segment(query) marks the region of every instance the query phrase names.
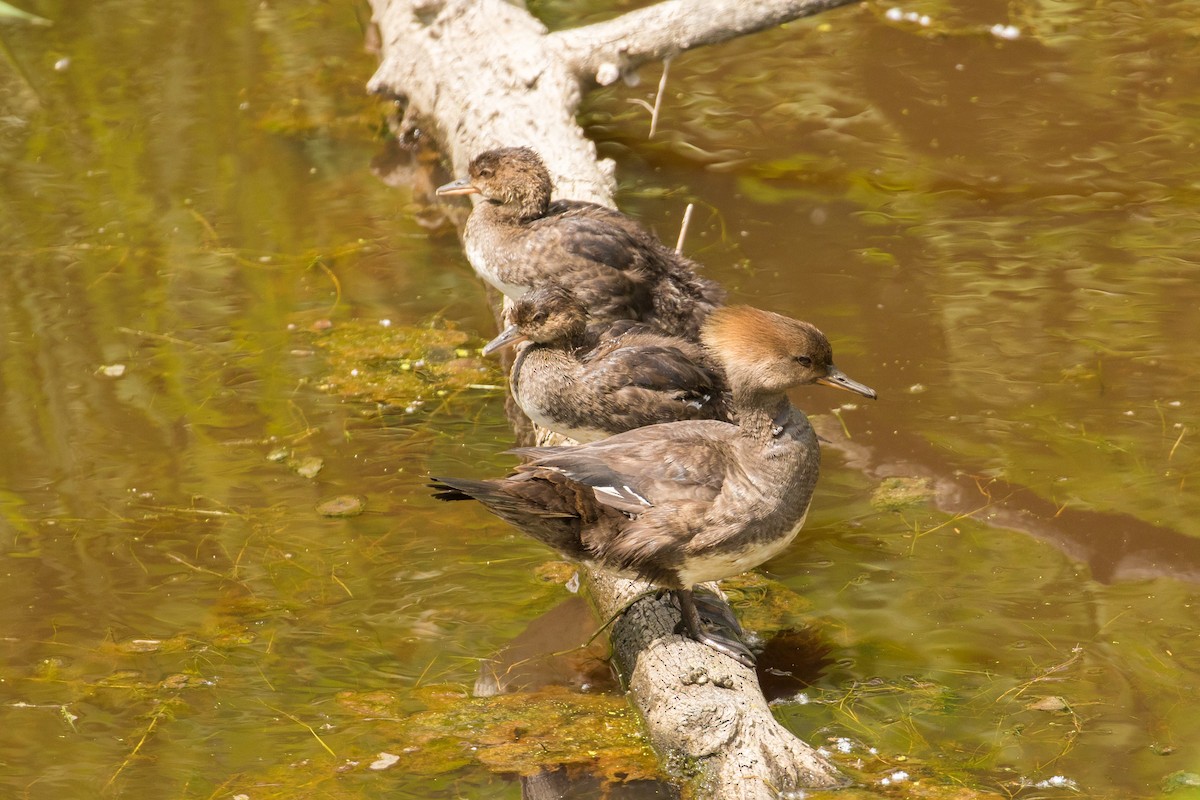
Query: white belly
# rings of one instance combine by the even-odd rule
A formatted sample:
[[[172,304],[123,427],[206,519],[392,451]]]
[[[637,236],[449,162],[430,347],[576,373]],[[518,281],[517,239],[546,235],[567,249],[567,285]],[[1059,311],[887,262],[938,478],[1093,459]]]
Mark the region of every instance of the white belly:
[[[769,543],[760,543],[742,550],[689,559],[685,569],[680,572],[682,582],[685,587],[700,583],[719,580],[743,573],[773,558],[789,546],[803,526],[808,512],[807,507],[804,513],[794,527],[785,535]]]
[[[532,404],[521,403],[518,397],[519,404],[531,421],[540,426],[549,430],[554,431],[579,443],[586,443],[601,440],[612,434],[600,429],[571,427],[542,414],[537,407]]]
[[[507,283],[501,279],[497,266],[490,257],[490,253],[486,252],[475,243],[472,239],[468,238],[464,248],[469,262],[480,277],[507,297],[514,300],[519,299],[529,288]]]

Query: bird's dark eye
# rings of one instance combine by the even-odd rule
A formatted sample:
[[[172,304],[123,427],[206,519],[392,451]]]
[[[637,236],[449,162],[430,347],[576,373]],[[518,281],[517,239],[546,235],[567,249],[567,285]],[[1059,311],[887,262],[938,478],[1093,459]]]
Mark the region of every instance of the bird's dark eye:
[[[493,169],[484,167],[478,170],[479,177],[485,178],[489,178],[493,176]]]
[[[813,362],[811,358],[807,356],[801,355],[799,356],[795,356],[794,360],[803,367],[808,368],[812,367]]]
[[[545,310],[539,310],[533,314],[530,320],[533,324],[538,324],[542,323],[546,321],[548,315]]]

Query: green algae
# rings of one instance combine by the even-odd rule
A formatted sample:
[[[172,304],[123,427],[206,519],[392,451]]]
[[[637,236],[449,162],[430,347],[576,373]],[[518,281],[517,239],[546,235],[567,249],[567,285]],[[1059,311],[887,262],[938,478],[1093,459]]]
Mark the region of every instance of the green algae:
[[[812,603],[806,598],[776,581],[754,572],[749,572],[721,581],[721,588],[731,606],[736,610],[739,620],[744,627],[762,634],[795,628],[804,625],[812,610]]]
[[[328,369],[327,377],[319,384],[321,389],[338,395],[373,401],[387,407],[403,408],[409,414],[424,406],[450,402],[472,392],[499,392],[503,390],[503,376],[495,365],[478,354],[483,342],[473,340],[468,334],[441,323],[411,327],[350,320],[333,325],[315,335],[314,344],[323,350]]]
[[[574,693],[562,687],[547,687],[537,691],[483,698],[473,697],[461,686],[432,686],[415,693],[426,708],[415,713],[403,714],[401,698],[391,692],[343,692],[337,696],[341,705],[353,713],[366,718],[386,720],[384,733],[395,739],[393,748],[399,756],[394,768],[412,774],[432,776],[445,774],[470,766],[481,766],[496,773],[535,775],[549,764],[587,772],[611,782],[658,778],[657,760],[641,731],[639,719],[621,697]]]
[[[932,482],[927,478],[890,477],[883,480],[873,493],[870,502],[872,507],[878,511],[898,511],[904,508],[927,503],[934,495]]]
[[[1043,773],[1035,778],[1013,774],[1007,766],[1014,747],[1039,748],[1045,764],[1054,764],[1071,752],[1079,741],[1095,727],[1094,715],[1077,710],[1088,704],[1070,695],[1033,695],[1034,689],[1064,680],[1083,663],[1084,650],[1076,648],[1060,661],[1037,666],[1022,684],[983,674],[974,676],[975,686],[969,690],[934,679],[911,676],[898,679],[873,678],[852,681],[839,688],[813,689],[805,694],[805,703],[823,705],[834,723],[821,728],[829,743],[825,748],[843,771],[859,784],[857,797],[993,798],[1032,788],[1075,788],[1075,782],[1061,774]],[[982,730],[989,725],[993,731],[988,747],[967,748],[952,739],[931,750],[928,737],[942,719],[972,719]],[[778,706],[784,719],[796,714],[798,706]],[[846,731],[845,735],[833,735],[829,731]]]
[[[1162,792],[1173,798],[1180,798],[1187,800],[1194,798],[1200,798],[1200,774],[1182,770],[1167,775],[1162,781]]]
[[[906,781],[877,788],[850,788],[833,792],[813,791],[804,796],[810,800],[877,800],[882,797],[895,798],[909,798],[913,800],[1000,800],[1007,795],[961,786],[929,783],[918,781]],[[877,779],[877,783],[889,777],[884,775]]]

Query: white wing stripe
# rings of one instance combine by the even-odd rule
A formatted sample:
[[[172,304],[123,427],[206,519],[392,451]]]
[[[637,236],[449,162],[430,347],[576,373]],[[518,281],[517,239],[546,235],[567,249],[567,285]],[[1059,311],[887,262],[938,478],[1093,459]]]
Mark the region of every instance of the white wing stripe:
[[[642,505],[648,507],[652,505],[650,501],[628,486],[613,487],[609,486],[592,486],[593,490],[618,499],[627,500],[635,499]]]

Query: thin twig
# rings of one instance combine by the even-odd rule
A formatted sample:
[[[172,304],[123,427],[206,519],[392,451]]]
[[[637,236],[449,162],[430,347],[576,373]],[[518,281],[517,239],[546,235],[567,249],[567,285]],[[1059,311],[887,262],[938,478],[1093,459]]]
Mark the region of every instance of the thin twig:
[[[668,78],[671,57],[667,57],[663,59],[663,70],[658,87],[652,114],[650,129],[648,138],[653,138],[656,132],[660,109]]]
[[[167,506],[163,506],[153,507],[155,510],[165,512],[180,514],[187,514],[205,517],[219,518],[234,517],[241,517],[245,515],[239,513],[210,509],[203,509],[187,507]]]
[[[694,207],[694,203],[689,203],[686,208],[683,217],[680,231],[675,249],[676,254],[682,254],[683,245],[686,237]]]
[[[987,509],[994,504],[990,499],[987,503],[971,511],[957,513],[949,519],[924,531],[918,531],[914,526],[913,531],[913,539],[910,545],[909,555],[915,555],[915,547],[918,540],[929,534],[934,533],[943,528],[954,524],[961,520],[973,518],[977,514]]]
[[[150,722],[142,736],[134,747],[103,787],[102,792],[107,790],[117,779],[136,756],[142,747],[154,731],[159,721],[163,716],[165,712],[163,704],[159,703],[157,708]]]
[[[297,717],[285,711],[260,700],[264,706],[288,718],[298,724],[307,729],[323,748],[332,756],[336,757],[336,753],[326,744],[315,730],[309,725]]]
[[[164,334],[121,326],[117,326],[116,330],[124,333],[186,346],[199,349],[201,346],[194,342],[190,342],[182,339]]]
[[[350,589],[336,574],[335,568],[331,568],[331,577],[334,582],[346,592],[349,597],[353,598],[353,595]]]
[[[1013,687],[997,698],[997,702],[1005,699],[1008,695],[1013,694],[1013,700],[1020,696],[1028,689],[1035,684],[1051,680],[1054,675],[1066,669],[1082,658],[1083,649],[1081,645],[1076,644],[1071,651],[1071,656],[1062,662],[1046,669],[1040,674],[1034,677],[1017,687]]]
[[[170,559],[196,572],[207,574],[220,578],[224,580],[229,580],[228,576],[207,568],[201,567],[193,564],[178,555],[169,552],[164,555]]]
[[[433,667],[437,660],[437,656],[435,656],[427,665],[422,672],[416,679],[413,684],[414,689],[420,686],[422,681]]]
[[[847,440],[852,439],[852,436],[844,419],[841,413],[841,408],[832,409],[832,414],[840,422],[844,434]]]
[[[340,281],[332,269],[319,259],[314,259],[310,266],[315,266],[320,268],[332,282],[335,290],[335,298],[328,312],[331,316],[339,305],[342,297],[342,290]]]
[[[1184,436],[1189,431],[1185,426],[1181,430],[1179,435],[1174,444],[1171,448],[1168,455],[1168,461],[1171,461]]]

